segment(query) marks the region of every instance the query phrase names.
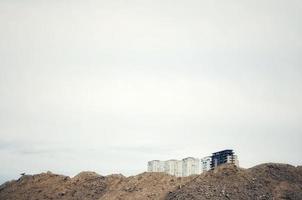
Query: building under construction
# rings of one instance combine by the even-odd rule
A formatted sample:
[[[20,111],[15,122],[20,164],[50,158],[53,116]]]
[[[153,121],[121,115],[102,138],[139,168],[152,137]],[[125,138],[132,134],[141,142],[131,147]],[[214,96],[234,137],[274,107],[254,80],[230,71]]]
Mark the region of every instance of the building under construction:
[[[212,154],[211,159],[211,168],[213,169],[218,166],[222,164],[224,164],[228,163],[233,164],[237,166],[239,166],[239,162],[237,158],[237,155],[235,155],[233,150],[229,149],[227,149],[225,150],[213,153]]]

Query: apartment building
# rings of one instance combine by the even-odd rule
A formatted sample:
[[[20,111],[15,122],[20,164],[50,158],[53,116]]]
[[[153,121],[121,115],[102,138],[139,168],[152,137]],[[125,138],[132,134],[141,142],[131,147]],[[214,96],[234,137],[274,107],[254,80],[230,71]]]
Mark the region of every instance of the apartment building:
[[[181,160],[177,160],[173,159],[165,161],[156,160],[150,161],[148,163],[148,172],[165,172],[165,173],[179,177],[190,176],[190,175],[199,174],[210,170],[222,164],[228,163],[233,164],[239,167],[239,163],[237,155],[235,155],[233,150],[229,149],[225,150],[213,153],[212,152],[212,156],[208,156],[201,159],[192,157],[188,157]]]
[[[200,168],[200,159],[191,157],[187,157],[189,158],[184,158],[182,161],[182,176],[188,176],[196,174],[200,174],[201,173]]]
[[[171,175],[175,175],[176,177],[177,172],[176,174],[177,170],[177,163],[178,161],[174,159],[170,160],[164,161],[165,165],[165,169],[164,171],[169,174]]]
[[[151,172],[164,172],[165,170],[165,163],[164,161],[156,160],[151,160],[153,161],[149,161],[148,164],[148,171]]]
[[[211,165],[212,157],[210,156],[208,156],[201,159],[201,170],[202,172],[209,171],[211,169]]]
[[[148,164],[148,172],[164,172],[169,174],[172,175],[180,177],[193,175],[194,174],[199,174],[201,173],[200,166],[200,159],[191,157],[190,157],[179,160],[175,160],[175,159],[164,161],[157,160],[149,161]]]
[[[183,175],[183,161],[181,160],[177,160],[176,165],[175,172],[175,176],[180,177],[184,176]]]
[[[212,161],[211,162],[211,167],[212,169],[222,164],[227,164],[225,163],[233,164],[237,166],[239,166],[239,164],[238,157],[234,154],[233,150],[229,149],[228,149],[226,150],[225,150],[213,153],[211,157]]]

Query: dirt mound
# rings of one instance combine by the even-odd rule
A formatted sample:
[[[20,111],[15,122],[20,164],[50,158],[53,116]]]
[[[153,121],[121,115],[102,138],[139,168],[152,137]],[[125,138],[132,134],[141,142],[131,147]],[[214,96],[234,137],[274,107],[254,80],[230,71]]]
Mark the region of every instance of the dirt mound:
[[[104,193],[107,186],[107,182],[104,176],[98,175],[97,173],[93,172],[81,172],[66,183],[60,192],[61,197],[62,196],[66,196],[67,197],[63,199],[97,199],[101,197]]]
[[[145,199],[165,199],[166,194],[171,192],[180,187],[188,182],[194,178],[192,177],[186,177],[182,178],[173,176],[163,173],[149,173],[145,172],[136,176],[132,176],[127,178],[123,180],[117,185],[111,187],[101,199],[108,200],[115,200],[119,199],[122,200]]]
[[[167,199],[171,200],[192,199],[254,199],[264,200],[269,199],[302,199],[302,185],[301,172],[296,168],[292,166],[283,164],[270,164],[272,163],[260,165],[249,169],[241,169],[231,165],[222,166],[214,170],[201,175],[197,178],[190,182],[180,189],[168,194]]]
[[[63,200],[78,199],[97,200],[103,195],[106,190],[108,183],[111,183],[106,178],[97,174],[93,172],[83,172],[72,178],[66,176],[58,175],[50,173],[44,173],[32,176],[26,175],[15,181],[13,181],[3,184],[0,189],[0,200],[16,200],[20,199],[24,200],[43,199],[65,199]],[[113,179],[110,181],[114,181]]]
[[[4,187],[1,187],[0,192],[0,199],[47,199],[59,197],[58,191],[64,186],[66,182],[70,180],[70,178],[65,176],[57,175],[49,173],[42,173],[34,176],[30,175],[26,175],[15,181],[12,181],[4,184]]]
[[[291,199],[298,200],[302,199],[302,166],[296,167],[290,165],[269,163],[256,166],[249,169],[238,168],[232,165],[224,165],[212,171],[199,175],[181,178],[161,173],[144,173],[134,176],[128,177],[118,174],[107,176],[102,176],[92,172],[82,172],[72,178],[66,176],[54,174],[49,172],[31,176],[26,175],[17,180],[8,182],[0,186],[0,200],[27,200],[56,199],[69,200],[73,199],[90,200],[139,200],[143,199],[150,200],[155,200],[208,199],[257,199],[261,200],[278,199]]]
[[[270,191],[273,197],[277,199],[302,199],[302,172],[300,168],[289,165],[283,164],[278,164],[268,163],[270,164],[265,164],[254,167],[248,170],[247,171],[257,179],[261,183],[265,185],[266,190]]]

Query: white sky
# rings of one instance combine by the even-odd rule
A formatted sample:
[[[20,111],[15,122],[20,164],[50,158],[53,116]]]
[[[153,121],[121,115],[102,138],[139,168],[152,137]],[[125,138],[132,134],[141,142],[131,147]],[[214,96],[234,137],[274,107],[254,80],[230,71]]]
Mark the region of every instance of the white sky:
[[[17,177],[20,172],[35,173],[50,170],[57,173],[73,175],[83,170],[92,170],[101,174],[120,173],[130,175],[146,171],[147,160],[181,158],[189,156],[202,157],[225,148],[232,148],[238,154],[241,166],[248,167],[264,162],[282,162],[298,165],[302,164],[302,33],[302,2],[298,0],[219,0],[196,0],[104,1],[80,0],[76,1],[58,0],[0,0],[0,182]]]

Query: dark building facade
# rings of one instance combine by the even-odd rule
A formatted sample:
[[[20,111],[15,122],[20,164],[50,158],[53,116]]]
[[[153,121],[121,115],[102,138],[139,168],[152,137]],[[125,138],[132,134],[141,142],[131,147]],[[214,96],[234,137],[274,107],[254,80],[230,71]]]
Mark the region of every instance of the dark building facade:
[[[234,151],[230,149],[227,149],[225,150],[213,153],[211,157],[211,168],[213,169],[218,166],[222,164],[228,163],[232,163],[233,164],[238,165],[237,157],[238,156],[234,155]]]

